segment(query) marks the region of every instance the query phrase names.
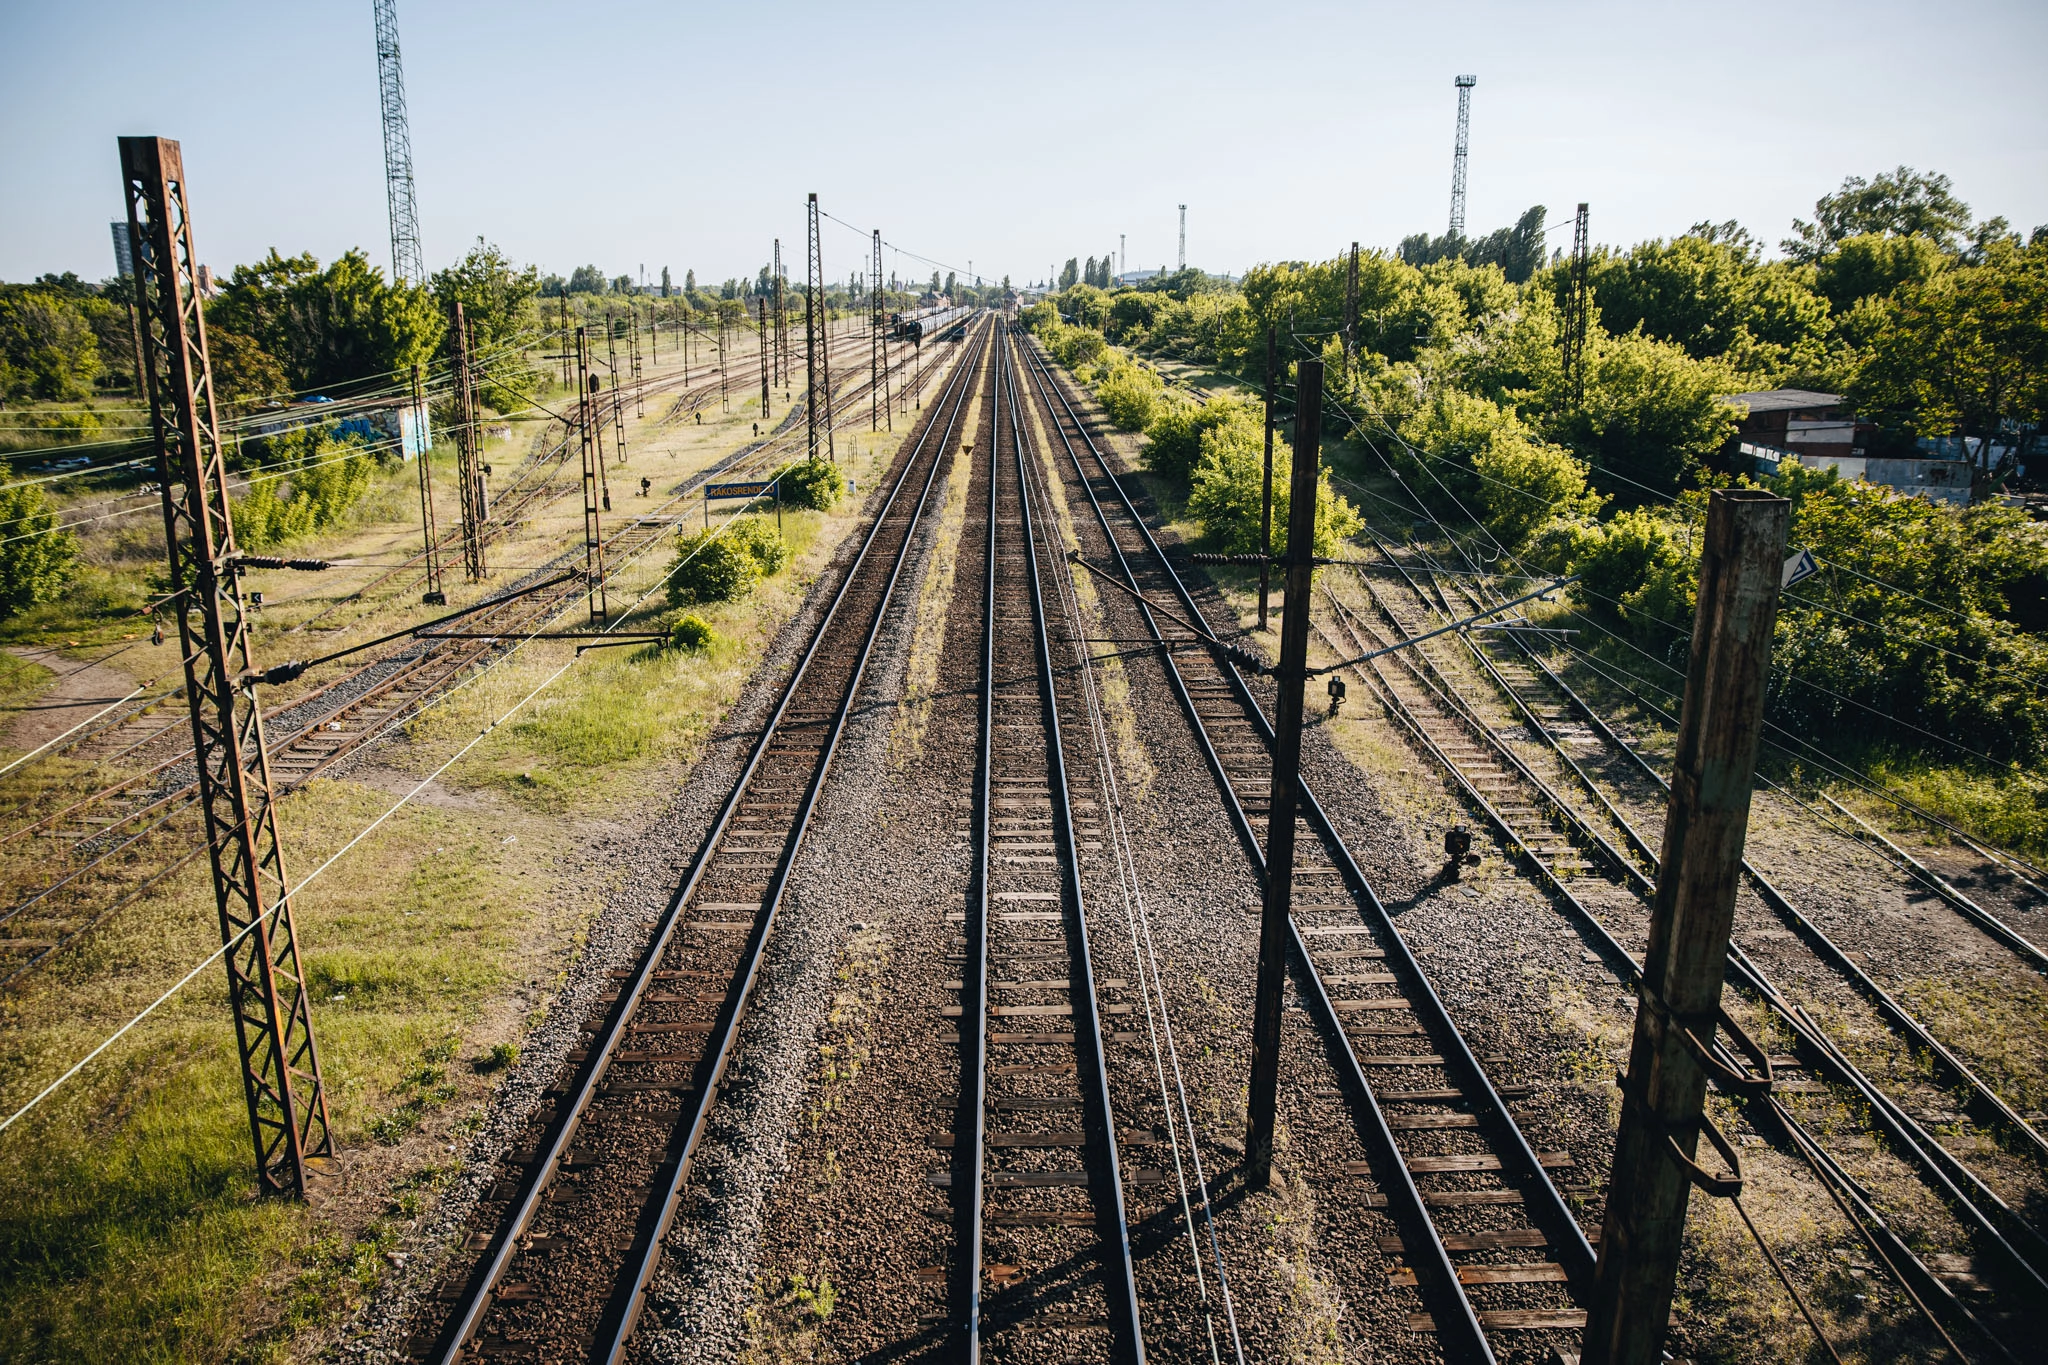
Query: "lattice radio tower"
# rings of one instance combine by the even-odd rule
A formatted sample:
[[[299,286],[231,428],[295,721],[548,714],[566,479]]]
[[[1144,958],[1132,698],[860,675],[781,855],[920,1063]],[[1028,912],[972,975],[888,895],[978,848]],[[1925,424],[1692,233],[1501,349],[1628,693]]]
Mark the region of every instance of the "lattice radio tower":
[[[1184,270],[1186,266],[1186,204],[1180,204],[1179,212],[1178,269]]]
[[[1464,236],[1470,99],[1472,89],[1476,84],[1476,75],[1462,74],[1454,77],[1454,85],[1458,93],[1458,106],[1449,233],[1454,238]]]
[[[374,8],[394,281],[423,286],[427,281],[417,219],[412,162],[394,0],[373,0]]]

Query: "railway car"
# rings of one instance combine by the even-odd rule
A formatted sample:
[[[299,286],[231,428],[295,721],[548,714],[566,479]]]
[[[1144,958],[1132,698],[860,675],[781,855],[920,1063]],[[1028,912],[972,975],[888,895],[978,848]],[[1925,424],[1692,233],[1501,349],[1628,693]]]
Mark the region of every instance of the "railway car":
[[[927,336],[945,335],[963,324],[971,310],[964,307],[951,305],[940,305],[932,307],[890,314],[890,339],[917,342]]]

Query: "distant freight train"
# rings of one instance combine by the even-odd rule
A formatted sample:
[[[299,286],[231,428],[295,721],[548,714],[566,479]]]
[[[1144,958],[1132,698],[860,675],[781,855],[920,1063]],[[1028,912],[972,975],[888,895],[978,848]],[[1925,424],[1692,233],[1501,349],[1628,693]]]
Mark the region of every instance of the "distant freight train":
[[[918,342],[926,335],[956,340],[964,338],[966,323],[973,310],[963,306],[941,305],[913,311],[892,313],[889,319],[889,335],[891,339]]]

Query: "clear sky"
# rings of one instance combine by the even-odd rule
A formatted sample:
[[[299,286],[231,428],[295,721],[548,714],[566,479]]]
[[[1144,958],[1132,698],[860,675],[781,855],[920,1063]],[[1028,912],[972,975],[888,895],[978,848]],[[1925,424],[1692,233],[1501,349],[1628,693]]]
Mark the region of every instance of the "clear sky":
[[[1187,203],[1189,262],[1232,273],[1264,260],[1331,255],[1352,239],[1380,247],[1447,223],[1457,72],[1475,73],[1467,231],[1486,232],[1541,202],[1556,225],[1589,200],[1596,240],[1624,243],[1734,217],[1772,244],[1844,177],[1905,165],[1945,172],[1980,216],[2003,214],[2023,230],[2048,221],[2048,100],[2038,68],[2048,44],[2048,7],[2037,0],[1679,5],[1387,4],[711,4],[400,1],[399,16],[425,258],[439,269],[481,235],[552,272],[591,261],[610,274],[696,269],[701,282],[756,270],[779,234],[792,276],[803,278],[803,196],[913,252],[1022,282],[1127,238],[1130,267],[1173,263],[1177,204]],[[230,0],[10,0],[0,11],[0,279],[112,272],[107,222],[122,215],[115,136],[143,132],[182,140],[201,257],[221,272],[272,247],[329,257],[355,245],[389,268],[371,2],[238,4]],[[828,224],[825,269],[835,279],[858,267],[863,241]],[[889,254],[884,266],[922,275],[930,267]]]

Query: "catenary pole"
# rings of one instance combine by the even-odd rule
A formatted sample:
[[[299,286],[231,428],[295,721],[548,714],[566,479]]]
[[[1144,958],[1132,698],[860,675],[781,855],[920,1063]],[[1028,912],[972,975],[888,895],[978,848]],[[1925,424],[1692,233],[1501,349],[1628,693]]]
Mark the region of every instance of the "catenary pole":
[[[166,539],[170,589],[178,622],[199,789],[242,1075],[254,1146],[258,1186],[264,1193],[304,1197],[309,1176],[328,1172],[336,1154],[325,1098],[255,688],[250,622],[238,585],[226,463],[213,396],[186,181],[179,142],[152,137],[122,137],[119,144]]]
[[[1296,424],[1291,474],[1282,630],[1276,679],[1275,738],[1269,803],[1259,962],[1254,1007],[1246,1165],[1248,1187],[1259,1191],[1270,1187],[1276,1118],[1281,1023],[1290,925],[1308,631],[1313,570],[1315,513],[1319,479],[1320,412],[1323,382],[1323,363],[1306,359],[1298,364]]]

